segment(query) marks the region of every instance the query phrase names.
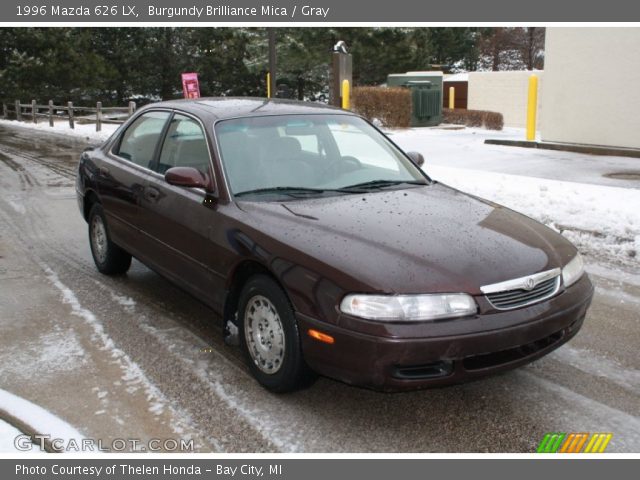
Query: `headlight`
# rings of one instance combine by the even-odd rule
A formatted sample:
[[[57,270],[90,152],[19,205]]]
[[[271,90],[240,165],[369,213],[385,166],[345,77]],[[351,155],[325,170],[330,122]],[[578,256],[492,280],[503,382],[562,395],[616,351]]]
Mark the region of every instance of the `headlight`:
[[[578,252],[577,254],[562,270],[562,275],[563,281],[565,288],[570,286],[576,282],[580,279],[584,272],[584,264],[581,256]]]
[[[388,321],[411,321],[432,320],[465,316],[475,314],[477,310],[477,306],[474,300],[470,295],[460,293],[450,294],[398,295],[380,295],[350,294],[343,299],[340,305],[340,309],[343,313],[371,320]]]

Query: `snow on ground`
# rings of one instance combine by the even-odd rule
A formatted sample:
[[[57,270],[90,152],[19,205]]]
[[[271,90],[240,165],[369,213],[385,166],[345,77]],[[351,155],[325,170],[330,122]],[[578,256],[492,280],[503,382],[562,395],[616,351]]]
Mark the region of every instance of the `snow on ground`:
[[[71,314],[81,319],[93,329],[93,340],[100,348],[109,352],[115,363],[119,364],[122,371],[121,379],[126,387],[127,392],[132,394],[142,389],[150,406],[149,411],[156,415],[161,415],[167,408],[174,420],[171,427],[175,433],[183,435],[184,440],[190,440],[190,436],[186,434],[185,426],[190,424],[189,418],[176,411],[169,403],[164,395],[149,379],[137,363],[130,358],[124,351],[117,347],[112,339],[105,331],[103,325],[93,312],[82,306],[75,293],[61,281],[57,273],[48,266],[42,262],[40,265],[44,272],[46,277],[53,286],[61,292],[63,302],[71,307]],[[135,302],[127,297],[118,296],[115,300],[124,307],[131,308],[135,307]],[[106,412],[97,411],[98,415]],[[0,411],[2,403],[0,400]]]
[[[11,456],[18,454],[39,455],[48,455],[48,453],[42,450],[39,445],[34,444],[25,440],[18,440],[18,444],[21,448],[16,448],[16,437],[24,434],[16,429],[16,428],[0,419],[0,459],[3,454],[11,454]]]
[[[20,344],[4,346],[1,357],[3,375],[10,375],[28,382],[33,371],[47,371],[51,376],[64,372],[70,372],[83,367],[87,362],[86,353],[79,340],[76,333],[71,329],[62,329],[56,326],[50,331],[46,331],[34,338],[34,342],[27,346]],[[27,364],[31,368],[24,368]]]
[[[123,351],[116,347],[113,341],[105,332],[103,326],[93,313],[82,306],[74,292],[61,282],[57,274],[46,265],[42,264],[43,269],[48,280],[62,293],[63,303],[70,305],[72,314],[84,320],[94,330],[94,339],[101,344],[103,349],[110,351],[114,361],[119,362],[123,372],[122,379],[127,386],[127,391],[134,394],[140,387],[144,388],[148,400],[151,404],[150,410],[154,413],[159,414],[163,412],[166,406],[166,400],[160,391],[150,382],[137,364],[133,361]]]
[[[72,440],[80,444],[84,436],[70,425],[41,407],[0,388],[0,417],[6,415],[18,419],[23,423],[30,426],[36,433],[50,435],[52,439],[61,439],[65,445]],[[19,434],[5,426],[3,431],[0,432],[0,452],[4,451],[3,448],[9,439],[7,435],[11,435],[11,446],[13,446],[13,439]],[[34,451],[39,450],[39,447],[34,447]]]
[[[426,159],[424,169],[432,178],[465,192],[493,201],[525,214],[561,232],[584,252],[598,258],[634,266],[640,264],[640,189],[595,184],[598,180],[596,161],[606,166],[611,161],[609,157],[575,154],[509,147],[500,147],[484,144],[484,138],[513,137],[521,133],[515,128],[505,132],[471,131],[424,129],[391,132],[391,138],[406,151],[414,150],[424,152]],[[555,172],[556,179],[537,177],[539,172]],[[553,154],[567,161],[554,163]],[[499,171],[518,172],[518,163],[522,173],[503,173]],[[589,175],[588,183],[582,183],[585,175]],[[591,173],[585,173],[582,168],[592,169]],[[488,163],[490,170],[483,169]]]
[[[484,144],[485,139],[524,140],[526,134],[522,128],[505,128],[502,132],[477,128],[466,128],[454,130],[439,128],[417,128],[405,130],[388,131],[389,136],[406,151],[419,151],[425,156],[425,166],[437,165],[533,177],[640,189],[640,181],[614,179],[603,176],[608,173],[636,171],[640,170],[637,158],[592,155],[573,152]]]
[[[462,191],[499,203],[529,216],[561,232],[582,250],[597,257],[614,257],[622,263],[636,263],[640,254],[640,194],[639,190],[576,183],[456,168],[434,166],[425,169],[433,178]]]
[[[113,132],[117,129],[119,125],[111,124],[102,124],[102,132],[96,132],[96,128],[95,124],[82,124],[76,123],[74,129],[69,128],[68,120],[56,120],[53,127],[49,126],[48,120],[36,124],[25,122],[19,122],[11,120],[0,119],[0,125],[8,125],[31,129],[48,133],[53,133],[88,139],[94,141],[104,141],[110,137]]]
[[[0,453],[18,452],[19,450],[15,447],[14,443],[14,439],[23,433],[18,430],[4,421],[0,420]]]

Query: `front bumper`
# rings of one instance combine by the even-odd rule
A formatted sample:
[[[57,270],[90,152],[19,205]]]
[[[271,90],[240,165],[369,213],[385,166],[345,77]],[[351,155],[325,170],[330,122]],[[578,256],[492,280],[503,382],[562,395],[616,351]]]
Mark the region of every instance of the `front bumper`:
[[[484,314],[471,319],[443,321],[433,328],[434,336],[425,335],[425,323],[415,329],[421,336],[413,338],[373,335],[323,322],[297,313],[304,356],[310,367],[319,373],[351,384],[389,391],[411,389],[460,383],[523,365],[545,355],[571,339],[581,327],[593,296],[593,287],[586,274],[576,284],[549,300],[522,309]],[[306,335],[307,329],[316,329],[335,338],[333,345],[319,342]],[[345,323],[353,325],[356,320],[350,319]],[[448,323],[452,334],[446,334]],[[484,329],[477,329],[480,323]]]

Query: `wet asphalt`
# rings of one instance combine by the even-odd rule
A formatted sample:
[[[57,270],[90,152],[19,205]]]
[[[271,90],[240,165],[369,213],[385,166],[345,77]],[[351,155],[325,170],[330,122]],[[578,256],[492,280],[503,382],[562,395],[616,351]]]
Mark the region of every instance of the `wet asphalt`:
[[[323,377],[305,391],[277,396],[262,389],[249,374],[238,349],[222,344],[219,320],[210,309],[135,260],[127,276],[112,278],[100,275],[93,266],[87,238],[87,227],[78,210],[74,189],[75,165],[87,141],[0,125],[0,297],[4,304],[0,313],[0,348],[13,343],[16,325],[30,325],[40,335],[63,327],[79,332],[89,324],[93,330],[81,334],[82,348],[93,357],[113,355],[114,350],[137,367],[153,394],[128,393],[110,362],[93,361],[91,368],[69,363],[70,350],[60,349],[60,358],[50,360],[52,368],[34,368],[30,374],[48,389],[42,403],[89,436],[111,436],[148,429],[147,435],[188,436],[195,439],[198,451],[255,452],[533,452],[546,432],[613,432],[609,452],[640,452],[640,273],[586,258],[597,293],[582,330],[571,342],[550,355],[524,368],[464,385],[406,393],[387,394],[356,388]],[[115,399],[98,414],[67,406],[95,403],[90,387],[112,377]],[[25,387],[19,368],[7,369],[0,364],[0,387],[37,400],[43,392]],[[68,362],[64,375],[57,382],[55,362]],[[151,404],[160,398],[163,406],[160,419]],[[60,285],[72,291],[77,303],[69,302]],[[20,341],[28,345],[31,333],[22,332]],[[87,389],[70,387],[73,382],[87,385]]]

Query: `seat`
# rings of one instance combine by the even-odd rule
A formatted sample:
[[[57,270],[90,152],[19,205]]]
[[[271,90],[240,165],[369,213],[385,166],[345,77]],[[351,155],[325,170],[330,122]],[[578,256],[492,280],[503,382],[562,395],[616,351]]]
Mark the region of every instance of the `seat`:
[[[184,139],[178,143],[177,153],[175,162],[177,166],[183,166],[196,168],[204,174],[208,174],[209,170],[209,155],[206,142],[204,138],[192,138],[188,139]]]
[[[303,158],[301,145],[298,139],[291,137],[275,137],[266,141],[261,153],[262,162],[265,167],[268,174],[271,186],[313,186],[313,173],[311,167],[305,162]]]

